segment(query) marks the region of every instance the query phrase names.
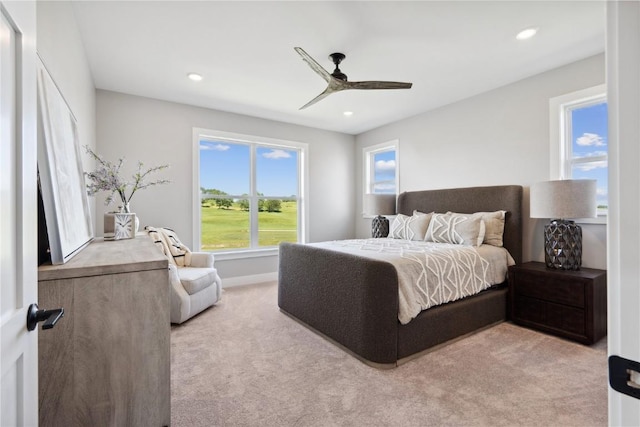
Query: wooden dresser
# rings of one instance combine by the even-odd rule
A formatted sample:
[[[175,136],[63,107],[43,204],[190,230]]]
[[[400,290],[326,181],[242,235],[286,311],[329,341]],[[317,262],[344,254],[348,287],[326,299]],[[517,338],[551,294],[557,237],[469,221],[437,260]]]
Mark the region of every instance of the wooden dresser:
[[[39,384],[40,426],[168,426],[170,422],[170,320],[168,262],[147,236],[139,236],[135,239],[115,241],[94,241],[64,265],[40,266],[38,274],[38,303],[41,309],[65,308],[65,316],[51,329],[39,331]]]
[[[544,263],[536,262],[530,262],[509,267],[509,286],[511,313],[511,319],[516,323],[577,341],[586,344],[595,343],[607,334],[607,278],[605,270],[583,268],[577,271],[558,270],[548,269]]]

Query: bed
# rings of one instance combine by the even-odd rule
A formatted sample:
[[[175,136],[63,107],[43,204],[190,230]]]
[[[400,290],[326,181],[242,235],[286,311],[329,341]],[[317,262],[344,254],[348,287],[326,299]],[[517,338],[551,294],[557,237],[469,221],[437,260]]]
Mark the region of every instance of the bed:
[[[278,304],[281,311],[338,345],[369,365],[384,368],[393,367],[430,348],[506,320],[507,312],[507,281],[471,296],[424,310],[405,325],[398,320],[399,311],[398,274],[394,265],[388,262],[311,245],[282,243],[280,247],[278,297]],[[522,186],[493,186],[405,192],[398,196],[397,213],[411,216],[415,210],[422,212],[455,212],[464,213],[506,211],[503,236],[504,246],[518,265],[522,260]]]

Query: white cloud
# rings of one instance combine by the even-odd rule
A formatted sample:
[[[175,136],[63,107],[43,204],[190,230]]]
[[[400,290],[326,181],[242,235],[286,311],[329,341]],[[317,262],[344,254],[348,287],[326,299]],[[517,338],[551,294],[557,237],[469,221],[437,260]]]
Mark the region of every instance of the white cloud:
[[[219,143],[215,145],[213,145],[209,143],[205,143],[201,142],[199,146],[200,150],[209,150],[222,151],[226,151],[230,149],[230,146]]]
[[[596,191],[597,196],[600,197],[607,197],[608,195],[608,189],[603,187],[598,187]]]
[[[374,185],[374,190],[379,191],[385,192],[386,191],[395,191],[395,184],[391,183],[379,183]]]
[[[607,151],[596,151],[588,153],[587,152],[586,156],[606,156],[608,155]]]
[[[278,149],[272,149],[272,150],[268,152],[263,154],[263,157],[270,159],[275,159],[290,158],[291,154],[286,151]]]
[[[375,170],[376,171],[380,172],[387,171],[394,171],[396,167],[396,163],[395,160],[389,160],[387,161],[383,160],[380,160],[376,161],[374,166]]]
[[[580,146],[602,146],[606,145],[603,138],[600,135],[592,133],[585,133],[576,139],[576,143]]]
[[[606,168],[608,165],[607,161],[596,161],[598,162],[594,162],[583,164],[579,164],[575,165],[576,169],[584,172],[589,171],[596,169],[602,168]]]

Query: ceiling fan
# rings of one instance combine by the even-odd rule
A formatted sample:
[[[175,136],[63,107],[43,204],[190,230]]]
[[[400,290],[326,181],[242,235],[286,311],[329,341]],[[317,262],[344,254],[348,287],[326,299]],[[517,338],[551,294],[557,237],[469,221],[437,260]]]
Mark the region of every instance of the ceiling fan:
[[[353,89],[369,90],[386,89],[408,89],[412,87],[412,83],[381,81],[363,81],[349,82],[346,75],[339,70],[339,64],[345,59],[345,55],[341,53],[333,53],[328,56],[335,65],[335,70],[331,73],[328,72],[320,65],[300,47],[293,48],[311,68],[325,80],[328,84],[327,88],[319,95],[300,108],[300,110],[304,109],[316,103],[332,93],[344,90]]]

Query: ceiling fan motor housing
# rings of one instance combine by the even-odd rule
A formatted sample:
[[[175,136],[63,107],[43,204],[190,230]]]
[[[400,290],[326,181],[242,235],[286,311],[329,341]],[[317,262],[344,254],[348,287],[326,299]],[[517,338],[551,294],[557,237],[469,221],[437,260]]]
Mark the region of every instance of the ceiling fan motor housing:
[[[329,57],[335,65],[335,70],[330,74],[334,77],[341,80],[346,81],[347,81],[347,75],[341,72],[339,68],[339,64],[340,64],[342,60],[344,60],[346,56],[342,53],[333,53],[329,55]]]

